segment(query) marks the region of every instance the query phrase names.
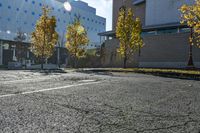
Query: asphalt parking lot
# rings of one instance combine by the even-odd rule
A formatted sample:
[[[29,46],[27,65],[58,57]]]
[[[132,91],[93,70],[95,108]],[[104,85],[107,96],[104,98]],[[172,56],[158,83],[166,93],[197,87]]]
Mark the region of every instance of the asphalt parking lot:
[[[192,80],[185,80],[170,78],[166,78],[155,76],[131,73],[80,73],[76,72],[60,73],[42,73],[34,71],[6,71],[2,70],[0,73],[0,132],[5,133],[200,133],[200,82]]]

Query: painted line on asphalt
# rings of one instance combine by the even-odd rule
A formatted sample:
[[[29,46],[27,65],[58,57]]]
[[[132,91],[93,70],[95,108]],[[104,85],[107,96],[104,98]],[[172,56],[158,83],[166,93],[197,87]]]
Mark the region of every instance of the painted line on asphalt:
[[[24,95],[36,93],[49,91],[58,90],[64,89],[72,87],[76,87],[80,86],[89,85],[101,83],[100,81],[96,82],[93,82],[83,83],[70,85],[58,87],[45,89],[30,91],[24,92],[16,94],[12,94],[0,95],[0,98],[11,97],[19,95]]]
[[[39,78],[34,78],[36,77],[32,78],[22,79],[18,80],[8,81],[4,81],[0,83],[0,84],[4,84],[17,83],[21,83],[22,81],[22,83],[26,82],[30,82],[41,81],[51,79],[57,77],[56,75],[53,75],[51,76]]]
[[[81,80],[78,82],[94,82],[96,80]]]

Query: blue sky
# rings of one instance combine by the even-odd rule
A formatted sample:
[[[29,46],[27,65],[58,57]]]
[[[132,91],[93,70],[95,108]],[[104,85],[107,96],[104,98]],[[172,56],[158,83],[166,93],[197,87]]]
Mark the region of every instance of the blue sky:
[[[86,2],[91,6],[97,9],[97,15],[101,16],[106,18],[107,22],[106,24],[106,28],[107,30],[111,30],[112,28],[112,0],[80,0]]]

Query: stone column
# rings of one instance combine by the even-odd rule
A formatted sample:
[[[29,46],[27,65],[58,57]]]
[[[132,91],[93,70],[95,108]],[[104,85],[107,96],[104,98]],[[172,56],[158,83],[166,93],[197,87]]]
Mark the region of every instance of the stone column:
[[[17,61],[16,54],[16,46],[14,44],[13,49],[13,61]]]
[[[26,55],[27,59],[31,58],[30,57],[30,54],[28,49]]]

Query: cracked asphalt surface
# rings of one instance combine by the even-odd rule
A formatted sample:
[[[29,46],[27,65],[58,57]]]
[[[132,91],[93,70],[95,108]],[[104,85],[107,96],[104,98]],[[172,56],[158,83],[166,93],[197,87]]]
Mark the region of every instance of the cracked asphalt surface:
[[[2,71],[0,73],[0,132],[3,133],[200,133],[200,82],[192,80],[185,80],[131,73],[79,73],[75,72],[63,73],[43,73],[28,71]]]

